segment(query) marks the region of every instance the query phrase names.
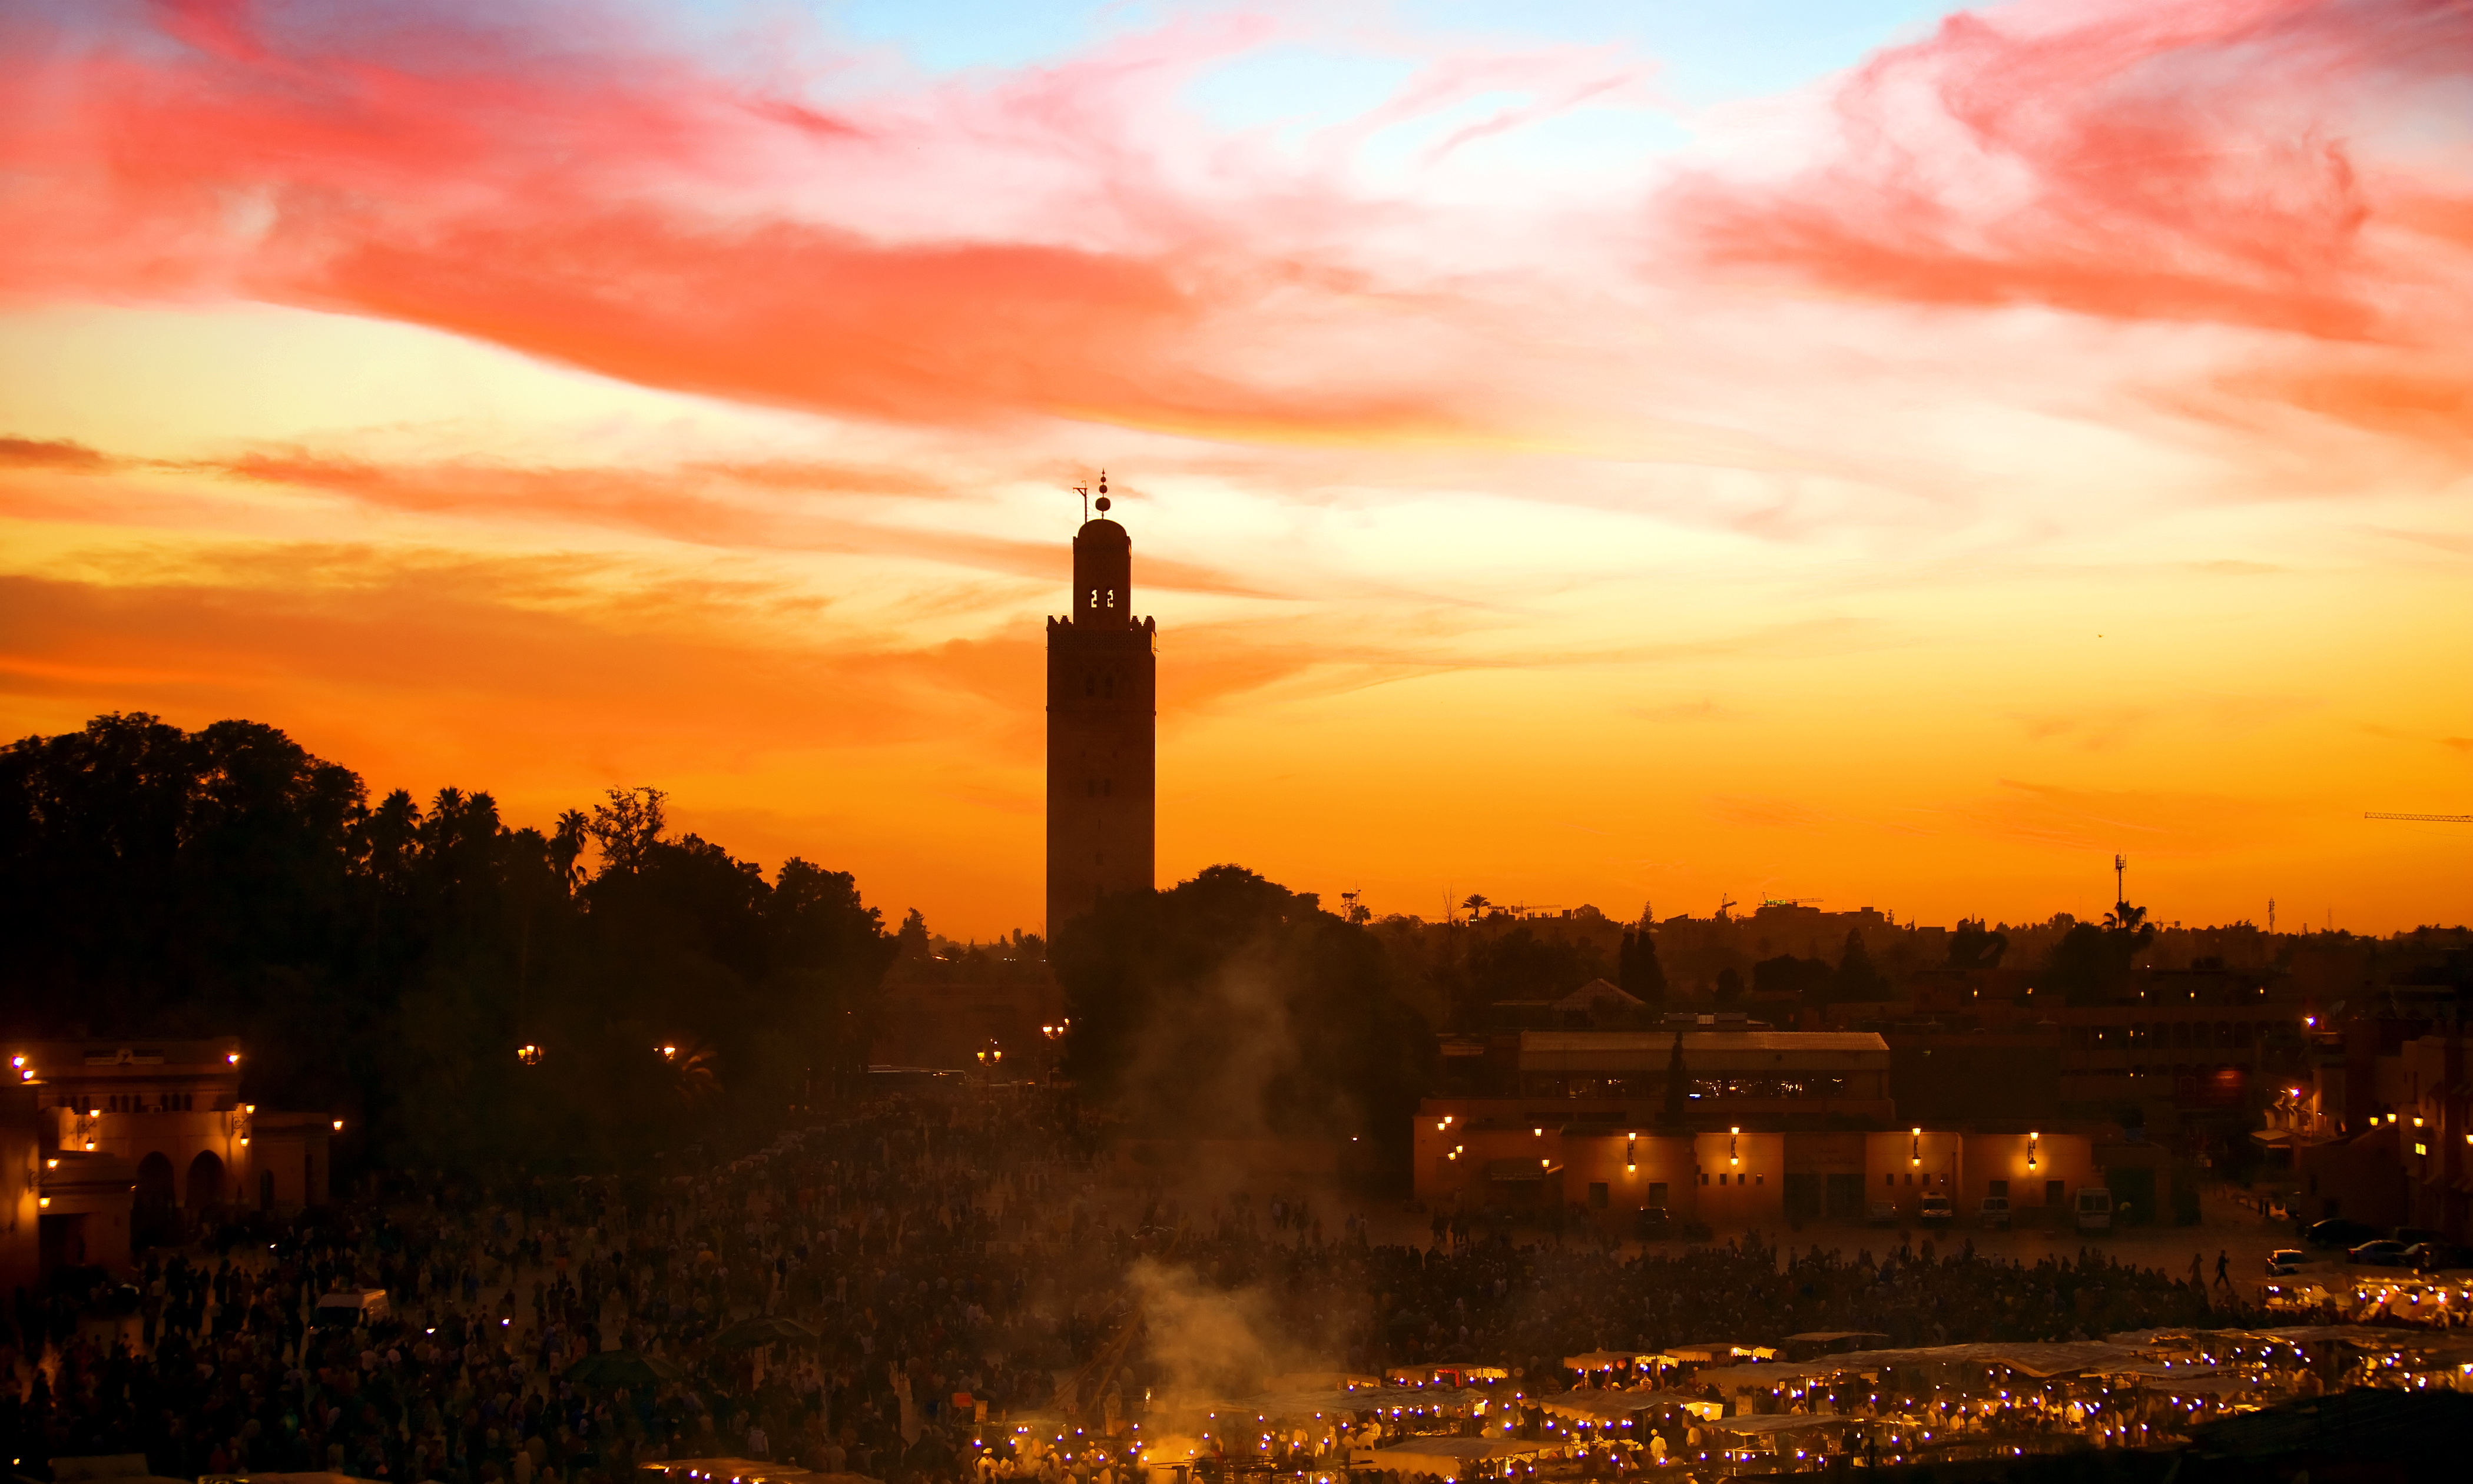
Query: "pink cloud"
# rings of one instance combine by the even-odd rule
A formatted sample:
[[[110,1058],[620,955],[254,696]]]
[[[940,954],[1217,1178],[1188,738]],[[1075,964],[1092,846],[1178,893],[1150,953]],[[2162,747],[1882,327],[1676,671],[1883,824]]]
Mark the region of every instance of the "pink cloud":
[[[77,36],[24,18],[1,31],[0,87],[21,103],[0,126],[0,165],[24,182],[16,231],[0,248],[0,292],[17,299],[252,297],[432,325],[649,385],[910,421],[969,423],[1029,412],[1223,436],[1419,431],[1459,421],[1465,389],[1432,361],[1327,333],[1333,321],[1368,318],[1363,275],[1229,227],[1242,207],[1165,181],[1144,136],[1162,128],[1161,79],[1260,30],[1179,26],[991,87],[954,82],[826,110],[783,88],[764,89],[614,24],[594,56],[543,38],[595,7],[530,12],[538,36],[436,11],[394,13],[355,33],[258,25],[245,5],[194,3],[158,9],[162,35]],[[1285,185],[1288,199],[1256,201],[1258,220],[1331,222],[1342,203]],[[1429,303],[1397,313],[1413,344],[1445,318]],[[1255,347],[1283,341],[1310,354],[1258,358]]]
[[[2473,198],[2431,161],[2464,143],[2433,107],[2408,131],[2385,113],[2466,76],[2473,34],[2461,5],[2233,0],[2102,8],[2035,3],[1950,22],[1844,78],[1813,157],[1765,184],[1730,166],[1666,182],[1646,161],[1588,206],[1458,215],[1446,206],[1351,185],[1348,161],[1375,133],[1501,92],[1520,98],[1429,148],[1429,168],[1465,143],[1608,97],[1645,97],[1647,67],[1599,48],[1429,56],[1393,99],[1319,136],[1300,163],[1250,135],[1219,136],[1176,101],[1184,79],[1280,34],[1281,23],[1240,13],[1169,22],[1048,65],[942,81],[886,78],[805,34],[756,67],[698,51],[600,4],[301,14],[196,0],[148,9],[154,28],[0,19],[0,167],[15,183],[15,230],[0,243],[0,297],[17,301],[256,299],[426,324],[649,386],[896,421],[983,429],[1026,416],[1084,420],[1244,443],[1549,446],[1569,427],[1636,429],[1668,405],[1736,431],[1777,391],[1757,354],[1712,323],[1707,279],[1773,274],[1846,295],[1957,312],[2034,303],[2107,320],[2215,323],[2322,345],[2421,351],[2417,363],[2258,358],[2154,393],[2153,405],[2239,428],[2296,412],[2423,445],[2460,443]]]
[[[2202,0],[2175,5],[2031,5],[1949,17],[1931,38],[1880,53],[1847,79],[1834,100],[1834,144],[1814,165],[1766,187],[1704,175],[1679,185],[1671,203],[1716,263],[1784,268],[1840,291],[1936,306],[2039,304],[2111,319],[2221,323],[2339,341],[2414,337],[2399,292],[2438,265],[2382,235],[2383,214],[2461,225],[2463,197],[2427,198],[2399,163],[2381,160],[2380,108],[2398,94],[2473,77],[2473,13],[2459,4],[2322,0]]]

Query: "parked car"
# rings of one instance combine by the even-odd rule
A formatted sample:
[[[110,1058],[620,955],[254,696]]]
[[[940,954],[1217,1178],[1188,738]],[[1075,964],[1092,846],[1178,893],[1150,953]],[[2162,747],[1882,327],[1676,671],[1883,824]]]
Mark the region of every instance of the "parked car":
[[[2297,1249],[2277,1249],[2269,1253],[2266,1262],[2266,1273],[2269,1278],[2289,1276],[2297,1272],[2300,1266],[2313,1259],[2307,1252]]]
[[[1867,1219],[1869,1225],[1880,1227],[1894,1226],[1898,1220],[1894,1203],[1885,1201],[1875,1201],[1869,1204]]]
[[[2112,1195],[2107,1187],[2080,1187],[2075,1192],[2074,1210],[2076,1227],[2080,1233],[2110,1231],[2113,1223],[2115,1208]]]
[[[2378,1266],[2404,1266],[2404,1255],[2411,1245],[2390,1239],[2377,1239],[2348,1249],[2347,1259],[2355,1264]]]
[[[2299,1234],[2311,1246],[2325,1248],[2347,1248],[2381,1237],[2380,1232],[2362,1223],[2341,1218],[2329,1218],[2305,1227]]]
[[[2444,1233],[2434,1230],[2400,1226],[2386,1233],[2389,1238],[2411,1245],[2426,1243],[2447,1243],[2449,1239]]]
[[[2417,1242],[2408,1247],[2402,1257],[2404,1265],[2424,1273],[2473,1266],[2473,1254],[2455,1244],[2443,1241]]]
[[[1954,1207],[1950,1197],[1938,1194],[1925,1194],[1919,1202],[1919,1221],[1925,1225],[1948,1225],[1954,1218]]]
[[[1979,1216],[1980,1223],[1987,1229],[2008,1229],[2011,1225],[2012,1215],[2007,1196],[1987,1196],[1981,1201]]]
[[[313,1323],[319,1327],[348,1328],[381,1323],[389,1317],[391,1308],[388,1291],[382,1288],[347,1290],[324,1295],[318,1299],[313,1313]]]

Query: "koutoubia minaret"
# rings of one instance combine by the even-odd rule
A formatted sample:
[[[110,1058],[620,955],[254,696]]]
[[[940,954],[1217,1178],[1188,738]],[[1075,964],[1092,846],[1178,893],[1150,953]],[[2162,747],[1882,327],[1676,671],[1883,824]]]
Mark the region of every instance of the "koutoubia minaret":
[[[1156,623],[1131,613],[1131,539],[1123,527],[1106,517],[1111,506],[1103,471],[1095,518],[1087,519],[1072,539],[1074,611],[1048,620],[1046,932],[1051,935],[1113,892],[1150,891],[1155,884]]]

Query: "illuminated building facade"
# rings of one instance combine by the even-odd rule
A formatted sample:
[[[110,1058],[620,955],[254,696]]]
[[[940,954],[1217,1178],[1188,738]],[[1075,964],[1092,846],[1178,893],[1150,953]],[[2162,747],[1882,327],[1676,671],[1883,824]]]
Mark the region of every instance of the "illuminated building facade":
[[[186,1226],[217,1209],[291,1209],[327,1200],[331,1120],[326,1114],[263,1112],[240,1100],[244,1052],[237,1038],[187,1040],[32,1041],[10,1045],[8,1102],[0,1110],[0,1182],[9,1216],[0,1228],[0,1284],[24,1281],[62,1264],[126,1263],[134,1246],[176,1238]]]

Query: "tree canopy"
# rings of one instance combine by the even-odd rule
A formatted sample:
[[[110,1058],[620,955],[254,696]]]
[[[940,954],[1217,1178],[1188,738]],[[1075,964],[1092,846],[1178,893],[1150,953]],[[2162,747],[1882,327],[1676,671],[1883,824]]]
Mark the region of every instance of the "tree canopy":
[[[2124,902],[2118,903],[2101,925],[2081,922],[2072,925],[2055,945],[2043,969],[2047,984],[2062,993],[2068,1004],[2078,1005],[2106,1003],[2120,993],[2138,955],[2156,938],[2156,928],[2146,921],[2147,909]]]
[[[1394,969],[1375,933],[1322,909],[1315,895],[1295,893],[1237,866],[1219,864],[1168,891],[1110,895],[1090,915],[1058,928],[1050,959],[1067,994],[1072,1024],[1065,1064],[1089,1096],[1162,1133],[1217,1137],[1356,1136],[1386,1147],[1404,1138],[1433,1059],[1433,1040],[1424,1018],[1395,993]]]
[[[793,858],[772,875],[695,835],[669,836],[658,789],[615,789],[589,812],[567,810],[549,832],[508,826],[490,794],[444,788],[424,807],[400,789],[371,804],[361,778],[262,724],[227,720],[190,733],[146,714],[99,716],[81,730],[0,747],[0,982],[9,1031],[27,1036],[168,1037],[240,1034],[249,1049],[244,1094],[269,1106],[333,1110],[353,1116],[372,1152],[397,1165],[514,1154],[612,1156],[665,1141],[737,1104],[794,1101],[862,1056],[872,1000],[895,947],[851,876]]]
[[[1989,929],[1981,918],[1963,919],[1950,934],[1947,948],[1947,966],[1958,969],[1996,969],[2009,945],[2006,933]]]

